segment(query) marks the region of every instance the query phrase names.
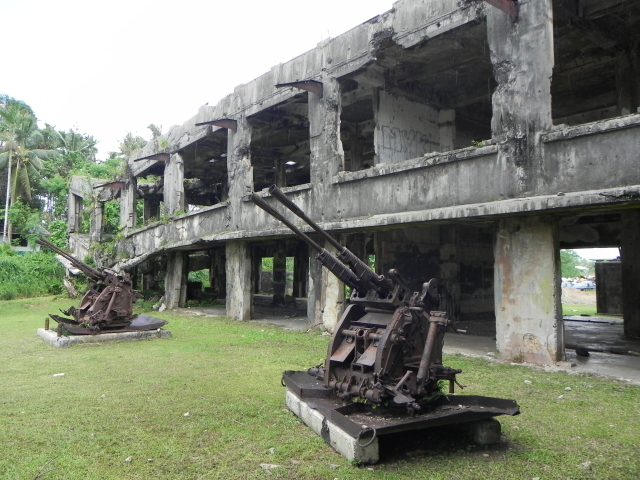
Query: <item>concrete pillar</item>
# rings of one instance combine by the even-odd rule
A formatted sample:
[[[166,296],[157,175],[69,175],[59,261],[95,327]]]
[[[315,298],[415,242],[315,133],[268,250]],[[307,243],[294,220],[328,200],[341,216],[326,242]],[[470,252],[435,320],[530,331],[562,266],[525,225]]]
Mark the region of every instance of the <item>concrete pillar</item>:
[[[210,252],[210,260],[211,260],[209,272],[210,284],[216,293],[218,298],[226,298],[226,266],[225,249],[216,249]]]
[[[321,271],[322,287],[321,291],[322,319],[322,324],[325,329],[330,332],[334,331],[335,327],[343,313],[345,306],[344,284],[334,275],[327,269],[323,267]],[[325,249],[334,255],[338,252],[332,245],[325,245]]]
[[[306,244],[301,244],[296,249],[294,260],[293,285],[293,297],[298,298],[307,296],[307,283],[309,272],[309,250]]]
[[[494,249],[495,263],[494,277],[497,349],[503,358],[540,364],[550,364],[564,359],[564,344],[561,302],[559,246],[557,222],[552,219],[540,217],[506,218],[498,222]]]
[[[309,264],[307,299],[307,317],[313,325],[321,325],[323,322],[322,315],[323,311],[322,298],[322,282],[323,268],[321,264],[316,260],[314,251],[311,256]]]
[[[341,92],[339,82],[334,78],[327,77],[323,78],[324,92],[322,100],[315,94],[310,93],[308,99],[310,130],[310,174],[311,182],[315,187],[320,184],[328,183],[332,177],[342,169],[344,162],[344,155],[340,138]]]
[[[277,243],[274,253],[273,270],[273,305],[284,305],[284,300],[286,288],[286,254],[285,243],[282,241]]]
[[[137,180],[128,170],[125,186],[121,191],[120,208],[120,225],[124,230],[136,228],[136,212],[137,190]]]
[[[103,203],[97,200],[92,210],[90,218],[90,241],[93,243],[100,242],[103,229]]]
[[[68,227],[70,233],[76,233],[80,232],[81,228],[83,200],[80,196],[70,193],[68,196]]]
[[[251,250],[249,246],[246,242],[231,241],[226,244],[226,277],[227,281],[226,288],[226,311],[228,317],[238,320],[250,320],[252,316],[252,279]]]
[[[359,129],[356,125],[356,134],[350,139],[351,143],[351,158],[350,171],[359,171],[364,169],[364,162],[363,158],[364,152],[364,147],[362,138],[359,131]]]
[[[275,160],[275,183],[277,186],[282,188],[287,186],[286,171],[286,159],[279,158]]]
[[[622,236],[621,247],[623,314],[625,336],[632,337],[640,337],[640,210],[629,210],[622,213]]]
[[[167,253],[167,270],[165,278],[165,304],[168,309],[173,309],[180,306],[181,300],[184,302],[183,294],[183,290],[186,291],[186,269],[185,252],[179,251]]]
[[[616,54],[615,60],[616,94],[618,115],[628,115],[635,112],[635,103],[634,98],[636,85],[635,85],[631,59],[628,51],[621,51]]]
[[[186,209],[185,199],[184,182],[184,164],[181,154],[175,153],[170,156],[170,160],[165,164],[164,183],[164,205],[167,215],[173,215],[177,212]]]
[[[554,61],[552,0],[519,1],[519,20],[515,22],[501,10],[491,7],[487,9],[488,40],[495,78],[498,83],[493,95],[492,137],[499,143],[499,160],[507,173],[504,185],[495,185],[499,192],[508,198],[531,192],[544,176],[541,170],[542,160],[540,135],[552,128],[551,105],[551,80]]]
[[[236,133],[230,130],[228,136],[227,168],[228,172],[229,198],[230,228],[239,230],[243,229],[242,217],[243,201],[243,197],[252,191],[253,179],[253,169],[251,165],[251,127],[245,116],[241,116],[237,121],[237,128]]]
[[[440,151],[445,152],[450,151],[455,149],[456,132],[455,113],[455,109],[443,109],[439,111],[438,119]]]
[[[143,291],[155,290],[157,286],[157,271],[156,267],[157,263],[154,258],[152,260],[141,263],[140,267],[142,282],[141,286]]]
[[[151,196],[144,198],[144,222],[148,221],[153,218],[159,218],[160,214],[160,203],[159,199],[157,195],[151,195]]]
[[[262,256],[261,251],[262,249],[258,247],[253,249],[252,254],[252,260],[253,264],[252,268],[253,282],[253,293],[257,295],[260,291],[261,276],[262,268]]]

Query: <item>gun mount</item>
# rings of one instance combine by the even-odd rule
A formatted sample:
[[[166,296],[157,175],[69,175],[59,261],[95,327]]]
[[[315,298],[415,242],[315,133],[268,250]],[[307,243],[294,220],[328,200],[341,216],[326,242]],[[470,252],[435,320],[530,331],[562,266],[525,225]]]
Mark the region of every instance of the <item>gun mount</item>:
[[[145,315],[133,315],[133,302],[139,298],[143,298],[141,294],[133,289],[129,273],[120,274],[113,270],[106,268],[101,272],[74,257],[47,240],[41,238],[35,242],[49,249],[66,259],[94,282],[84,295],[77,308],[72,306],[61,313],[74,318],[67,318],[56,315],[50,314],[51,318],[58,323],[58,332],[78,335],[95,334],[107,332],[154,330],[166,325],[166,321]]]
[[[308,420],[300,413],[303,420],[326,439],[325,424],[334,425],[354,438],[355,448],[365,448],[372,444],[377,436],[444,425],[481,421],[500,415],[518,415],[519,407],[513,400],[476,396],[453,396],[459,370],[442,365],[442,351],[446,329],[462,333],[444,311],[449,297],[435,278],[425,282],[419,292],[412,292],[399,273],[392,268],[385,276],[379,275],[322,229],[284,195],[275,185],[268,192],[299,217],[338,252],[332,255],[255,193],[250,194],[254,203],[287,226],[316,252],[316,259],[351,289],[350,301],[332,335],[324,363],[305,372],[284,371],[283,383],[287,388],[287,403],[294,412],[310,409],[319,412],[324,418],[321,430],[317,421]],[[352,455],[348,449],[341,450],[332,442],[333,446],[347,457]],[[442,392],[443,380],[449,384],[448,394]],[[364,444],[360,443],[363,437],[372,437]]]
[[[351,288],[350,304],[342,316],[331,339],[324,366],[310,369],[309,373],[322,380],[325,387],[337,393],[344,400],[357,398],[376,405],[391,400],[398,405],[404,405],[411,412],[421,411],[424,405],[438,396],[441,380],[449,381],[449,392],[453,392],[456,376],[461,370],[442,366],[442,348],[445,329],[456,329],[453,323],[439,307],[441,302],[436,278],[424,283],[420,292],[412,292],[396,270],[390,270],[386,277],[375,272],[345,247],[341,245],[307,216],[276,187],[269,188],[270,194],[303,220],[339,253],[333,256],[254,193],[251,197],[254,203],[286,225],[313,249],[317,251],[316,259]]]

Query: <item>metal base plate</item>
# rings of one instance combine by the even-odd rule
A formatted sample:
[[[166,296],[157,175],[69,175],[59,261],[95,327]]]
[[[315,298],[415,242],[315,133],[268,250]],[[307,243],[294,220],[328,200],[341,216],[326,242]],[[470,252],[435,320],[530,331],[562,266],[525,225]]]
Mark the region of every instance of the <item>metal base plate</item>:
[[[502,415],[518,415],[520,412],[518,404],[513,400],[479,396],[455,395],[442,395],[440,399],[427,407],[424,411],[411,416],[407,414],[405,407],[395,406],[380,406],[375,409],[373,405],[362,403],[353,403],[347,404],[305,371],[286,371],[283,375],[283,383],[292,393],[305,402],[309,407],[318,411],[330,422],[336,425],[356,439],[362,436],[364,430],[374,430],[377,436],[393,433],[475,421]]]

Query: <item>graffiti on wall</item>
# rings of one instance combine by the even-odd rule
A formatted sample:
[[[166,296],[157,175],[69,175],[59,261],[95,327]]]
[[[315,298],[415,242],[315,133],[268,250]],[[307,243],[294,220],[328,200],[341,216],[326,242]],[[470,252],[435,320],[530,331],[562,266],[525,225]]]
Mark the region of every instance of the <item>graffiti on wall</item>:
[[[431,140],[426,133],[413,130],[405,130],[392,126],[384,125],[381,129],[382,138],[381,151],[383,161],[388,162],[395,162],[419,157],[437,149],[438,144]]]

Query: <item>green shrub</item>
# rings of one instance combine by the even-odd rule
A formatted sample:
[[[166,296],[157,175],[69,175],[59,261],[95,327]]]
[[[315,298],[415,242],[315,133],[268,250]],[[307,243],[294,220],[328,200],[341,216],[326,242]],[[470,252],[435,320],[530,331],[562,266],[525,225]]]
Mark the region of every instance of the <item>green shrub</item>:
[[[18,254],[3,246],[0,250],[0,300],[7,300],[62,293],[63,289],[64,268],[51,253],[45,252]]]

